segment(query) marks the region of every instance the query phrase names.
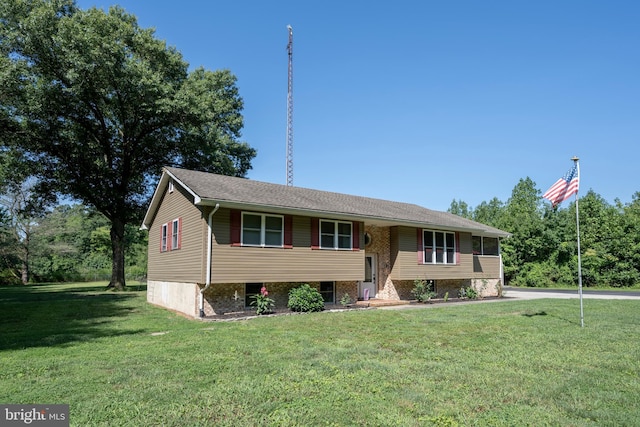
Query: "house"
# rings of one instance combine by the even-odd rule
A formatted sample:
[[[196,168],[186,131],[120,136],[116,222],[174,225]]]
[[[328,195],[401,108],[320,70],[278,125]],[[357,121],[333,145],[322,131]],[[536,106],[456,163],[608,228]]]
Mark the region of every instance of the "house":
[[[373,298],[389,300],[410,299],[415,279],[433,280],[437,294],[443,296],[447,291],[453,297],[461,287],[472,286],[483,295],[498,295],[502,280],[502,260],[500,254],[500,238],[508,237],[508,233],[449,213],[430,210],[417,205],[282,185],[183,169],[167,167],[163,172],[141,226],[149,231],[147,298],[149,302],[195,317],[244,310],[250,303],[250,297],[266,286],[277,307],[286,307],[289,290],[304,282],[316,287],[328,303],[336,303],[347,293],[351,300]]]

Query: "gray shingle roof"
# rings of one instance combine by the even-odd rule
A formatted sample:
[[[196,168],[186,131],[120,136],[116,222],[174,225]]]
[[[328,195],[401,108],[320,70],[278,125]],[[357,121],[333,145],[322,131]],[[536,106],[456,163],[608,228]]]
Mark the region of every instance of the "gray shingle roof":
[[[273,209],[283,212],[314,212],[327,217],[361,219],[362,221],[381,224],[414,225],[459,230],[466,230],[485,235],[500,237],[506,237],[510,234],[501,230],[445,212],[431,210],[414,204],[405,203],[310,189],[263,182],[177,168],[167,167],[166,171],[202,200],[200,203],[207,204],[218,203],[222,206],[245,206],[254,208]]]

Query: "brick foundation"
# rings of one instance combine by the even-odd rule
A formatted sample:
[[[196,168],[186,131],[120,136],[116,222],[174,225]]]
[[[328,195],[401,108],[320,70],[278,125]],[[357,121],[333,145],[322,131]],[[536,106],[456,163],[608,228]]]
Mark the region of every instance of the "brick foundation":
[[[204,292],[204,312],[205,316],[210,316],[239,311],[250,310],[252,307],[245,307],[245,290],[246,288],[244,283],[236,284],[213,284]],[[287,307],[288,301],[288,295],[290,290],[299,286],[304,283],[265,283],[264,285],[267,289],[269,293],[269,297],[274,300],[276,309],[282,309]],[[339,281],[335,282],[334,293],[335,304],[339,304],[344,294],[348,294],[352,302],[357,299],[357,282],[343,282]],[[320,282],[307,282],[310,286],[320,290]]]

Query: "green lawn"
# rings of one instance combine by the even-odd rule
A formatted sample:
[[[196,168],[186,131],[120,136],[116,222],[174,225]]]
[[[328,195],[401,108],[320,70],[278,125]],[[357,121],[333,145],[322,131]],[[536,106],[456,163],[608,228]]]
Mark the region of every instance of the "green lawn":
[[[147,304],[144,291],[103,292],[104,284],[73,284],[0,288],[0,403],[68,403],[73,426],[257,426],[264,425],[473,426],[639,426],[640,418],[640,301],[584,300],[585,328],[580,327],[578,300],[554,300],[508,301],[463,305],[439,304],[429,308],[394,311],[365,310],[258,318],[244,321],[207,323],[187,319]]]

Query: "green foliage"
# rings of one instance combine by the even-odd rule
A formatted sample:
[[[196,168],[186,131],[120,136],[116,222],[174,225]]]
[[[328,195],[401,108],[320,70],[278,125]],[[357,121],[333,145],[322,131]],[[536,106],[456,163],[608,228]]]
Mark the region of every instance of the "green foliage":
[[[470,287],[461,287],[458,291],[458,298],[463,299],[469,299],[474,300],[478,298],[478,293],[473,287],[469,286]]]
[[[461,201],[453,201],[449,211],[467,217],[471,215],[473,220],[508,231],[513,236],[501,240],[501,251],[504,263],[505,285],[542,287],[561,286],[578,286],[578,269],[575,203],[568,203],[565,207],[553,208],[541,199],[540,192],[530,178],[521,179],[513,190],[511,197],[505,205],[495,198],[488,202],[483,202],[475,208],[471,208]],[[615,205],[609,204],[600,196],[591,190],[580,198],[580,230],[583,285],[589,287],[631,287],[640,285],[640,192],[633,195],[631,203],[626,204],[616,201]]]
[[[445,292],[443,299],[444,302],[447,302],[449,298],[449,292],[447,292],[449,291]]]
[[[411,293],[415,299],[419,302],[427,302],[437,295],[436,294],[433,289],[434,284],[432,280],[423,280],[416,279],[414,282],[414,286]]]
[[[296,312],[315,312],[324,310],[324,301],[322,296],[319,291],[308,284],[304,284],[289,291],[288,308]]]
[[[472,287],[467,287],[466,290],[466,297],[469,299],[474,300],[478,298],[478,292]]]
[[[346,306],[350,304],[351,303],[351,299],[348,293],[345,292],[341,298],[340,300],[340,304],[343,306]]]
[[[99,8],[80,10],[72,0],[0,0],[0,91],[1,105],[0,152],[17,152],[23,159],[19,166],[29,166],[24,175],[36,177],[39,200],[64,194],[93,207],[108,219],[113,259],[112,286],[124,288],[124,242],[127,225],[140,223],[152,192],[151,185],[165,164],[243,177],[251,167],[250,163],[257,152],[239,139],[243,121],[241,113],[244,104],[236,86],[236,78],[228,70],[210,71],[199,68],[191,71],[179,52],[154,36],[154,30],[139,28],[136,18],[115,5],[106,12]],[[68,266],[52,266],[52,270],[68,270]]]
[[[251,301],[251,305],[256,307],[256,314],[259,315],[269,314],[273,312],[275,304],[274,300],[268,297],[268,292],[266,288],[267,287],[263,287],[260,293],[249,297],[254,301]]]

